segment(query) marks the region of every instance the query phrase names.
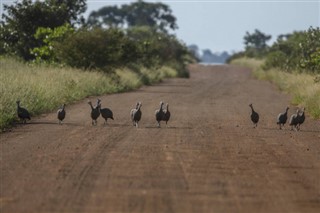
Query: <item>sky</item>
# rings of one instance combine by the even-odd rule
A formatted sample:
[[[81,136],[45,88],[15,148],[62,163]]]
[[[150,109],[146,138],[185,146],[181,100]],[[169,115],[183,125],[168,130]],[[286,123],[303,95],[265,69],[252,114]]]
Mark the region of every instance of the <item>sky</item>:
[[[209,49],[213,52],[218,52],[227,51],[230,53],[240,51],[244,49],[243,38],[246,32],[253,33],[255,29],[272,36],[270,45],[275,41],[278,35],[290,33],[297,31],[307,30],[311,26],[316,27],[320,27],[320,0],[201,0],[197,1],[193,0],[143,0],[146,2],[161,2],[167,4],[171,9],[173,14],[177,19],[178,29],[173,33],[187,45],[196,44],[201,50]],[[88,8],[85,14],[85,18],[93,11],[105,6],[127,4],[135,0],[87,0],[87,4]],[[13,2],[13,0],[0,0],[1,4]]]

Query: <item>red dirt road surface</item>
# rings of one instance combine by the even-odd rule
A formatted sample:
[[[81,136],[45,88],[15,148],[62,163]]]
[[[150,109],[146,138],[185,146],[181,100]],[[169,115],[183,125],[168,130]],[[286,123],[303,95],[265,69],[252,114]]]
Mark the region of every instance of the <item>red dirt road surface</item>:
[[[115,120],[103,126],[103,119],[99,117],[97,126],[91,126],[90,109],[87,99],[66,107],[67,115],[63,125],[58,125],[55,112],[33,119],[26,125],[20,125],[10,132],[1,134],[1,182],[0,197],[1,213],[36,212],[154,212],[320,212],[320,122],[307,117],[299,132],[291,131],[287,124],[284,130],[279,130],[276,124],[276,117],[290,102],[290,96],[280,92],[272,84],[252,79],[249,69],[232,66],[210,66],[192,65],[190,69],[190,79],[168,79],[157,85],[144,87],[133,92],[101,96],[102,106],[113,110]],[[163,123],[157,129],[154,112],[159,106],[160,101],[169,102],[171,115],[168,127]],[[135,107],[136,101],[142,101],[142,119],[137,130],[130,121],[130,110]],[[250,102],[260,115],[260,120],[257,128],[253,128],[250,118]],[[296,107],[290,105],[289,116],[296,111]],[[97,97],[91,97],[94,103]]]

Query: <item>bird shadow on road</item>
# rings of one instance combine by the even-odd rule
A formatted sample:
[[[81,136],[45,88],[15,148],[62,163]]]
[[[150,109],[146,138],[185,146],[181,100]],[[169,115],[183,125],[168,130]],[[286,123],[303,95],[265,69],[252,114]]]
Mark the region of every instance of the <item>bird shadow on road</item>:
[[[157,93],[162,94],[160,93],[167,94],[172,94],[181,93],[182,94],[186,92],[169,91],[171,92],[159,91],[153,91],[143,90],[139,90],[139,92],[144,93],[151,93],[149,94]]]
[[[184,127],[170,126],[166,127],[166,126],[159,127],[155,125],[153,126],[149,125],[151,126],[146,126],[143,128],[150,129],[193,129],[190,127]]]
[[[14,125],[18,126],[31,125],[46,124],[58,124],[57,122],[49,121],[31,121],[24,124],[25,123],[15,123]]]
[[[315,133],[319,133],[320,131],[320,130],[307,130],[303,129],[298,131],[296,130],[291,130],[291,128],[285,128],[281,129],[272,127],[260,127],[260,128],[261,129],[273,131],[280,132],[306,132]],[[259,127],[257,128],[258,129],[259,129]]]
[[[108,127],[125,127],[132,126],[132,123],[131,125],[127,124],[111,123],[113,124],[109,123],[108,124],[104,124],[101,126]]]

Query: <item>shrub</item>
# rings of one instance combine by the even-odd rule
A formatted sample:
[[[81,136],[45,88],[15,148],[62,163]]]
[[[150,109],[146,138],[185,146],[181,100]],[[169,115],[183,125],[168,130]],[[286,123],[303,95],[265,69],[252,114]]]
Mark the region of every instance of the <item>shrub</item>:
[[[61,42],[56,45],[57,48],[56,53],[58,59],[62,62],[73,67],[85,69],[99,69],[108,72],[112,71],[114,68],[122,66],[132,60],[132,56],[130,54],[126,54],[126,52],[135,51],[135,46],[131,41],[126,38],[124,33],[120,30],[116,29],[110,29],[106,30],[99,28],[97,28],[90,30],[83,28],[65,39]],[[125,62],[121,61],[125,58]]]
[[[74,32],[75,31],[73,27],[72,28],[70,24],[65,24],[65,25],[52,29],[51,28],[47,28],[39,27],[36,32],[34,36],[37,39],[43,44],[42,46],[34,48],[31,50],[31,54],[34,55],[36,62],[48,62],[52,63],[58,61],[56,56],[55,53],[55,46],[56,42],[61,42],[67,36],[71,36]]]

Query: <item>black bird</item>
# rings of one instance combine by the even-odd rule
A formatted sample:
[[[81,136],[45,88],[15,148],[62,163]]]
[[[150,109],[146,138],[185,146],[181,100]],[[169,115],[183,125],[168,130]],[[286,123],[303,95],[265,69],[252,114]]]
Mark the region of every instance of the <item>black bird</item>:
[[[101,115],[105,120],[105,124],[107,124],[107,122],[108,118],[109,118],[113,120],[114,120],[113,116],[113,112],[108,108],[102,108],[101,110],[101,105],[99,102],[99,107]]]
[[[63,119],[64,120],[66,113],[65,108],[65,104],[63,104],[59,110],[57,112],[57,117],[59,121],[59,124],[62,124]]]
[[[169,110],[169,105],[167,102],[166,106],[166,110],[165,108],[163,118],[162,120],[166,122],[166,127],[167,125],[167,124],[170,118],[171,114]]]
[[[142,116],[141,107],[142,106],[141,102],[138,102],[135,110],[134,108],[132,111],[132,119],[133,125],[137,127],[138,129],[138,123],[141,119]]]
[[[20,107],[20,101],[18,101],[20,100],[16,101],[17,105],[17,114],[20,119],[23,123],[26,123],[26,119],[30,120],[30,118],[31,120],[30,115],[27,109]]]
[[[90,104],[91,110],[91,115],[90,113],[92,120],[92,125],[97,125],[97,120],[100,115],[100,105],[98,105],[94,107],[93,106],[91,101],[88,101],[89,106]]]
[[[164,103],[161,101],[160,104],[160,108],[155,111],[155,115],[157,123],[158,123],[158,127],[160,127],[160,121],[163,119],[164,113],[162,108]]]
[[[288,118],[287,114],[289,109],[289,107],[286,107],[286,111],[282,113],[279,114],[277,120],[277,124],[278,124],[280,129],[282,129],[282,125],[283,127],[284,125],[287,121],[287,116]]]
[[[258,126],[257,125],[259,120],[259,114],[258,113],[254,111],[253,106],[254,105],[250,104],[248,105],[250,106],[252,111],[251,115],[251,119],[254,125],[254,128]]]
[[[300,125],[304,123],[305,119],[305,108],[302,108],[302,112],[300,113],[298,119],[299,117],[298,121],[298,125],[297,126],[298,130],[300,130]]]
[[[298,125],[300,117],[299,119],[300,115],[299,117],[299,109],[297,109],[296,113],[291,115],[290,119],[289,120],[289,125],[291,126],[291,130],[293,130],[293,127],[295,127],[297,131],[298,129],[297,127]]]
[[[135,125],[134,118],[134,114],[138,108],[140,104],[140,102],[137,102],[136,105],[137,106],[133,109],[131,109],[130,114],[131,119],[134,127]]]

